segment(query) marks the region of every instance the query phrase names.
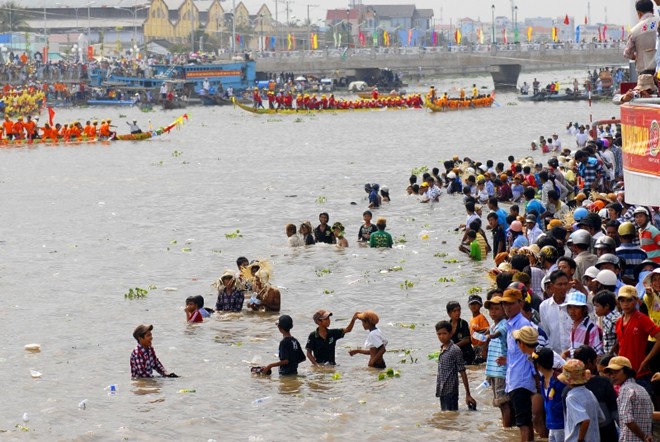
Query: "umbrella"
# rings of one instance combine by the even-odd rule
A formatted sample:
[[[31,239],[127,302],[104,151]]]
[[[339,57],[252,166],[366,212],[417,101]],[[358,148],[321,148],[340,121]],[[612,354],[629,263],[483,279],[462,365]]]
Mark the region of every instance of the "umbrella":
[[[306,77],[300,76],[296,78],[295,77],[295,81],[305,81],[308,79],[304,78]]]

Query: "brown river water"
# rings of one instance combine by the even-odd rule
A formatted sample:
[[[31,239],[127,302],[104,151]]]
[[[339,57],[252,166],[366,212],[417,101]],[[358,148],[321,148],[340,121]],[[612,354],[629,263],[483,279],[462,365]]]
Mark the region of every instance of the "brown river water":
[[[445,303],[458,299],[468,320],[467,290],[491,283],[485,274],[489,263],[473,264],[457,251],[459,238],[453,229],[465,219],[460,197],[442,196],[440,203],[429,206],[404,193],[412,168],[439,166],[454,154],[506,162],[507,155],[526,156],[530,140],[562,130],[568,121],[588,122],[588,103],[518,104],[514,94],[497,94],[497,107],[435,115],[422,110],[365,112],[314,115],[255,116],[231,107],[189,108],[190,121],[178,131],[151,141],[75,146],[0,149],[0,192],[1,198],[0,261],[0,385],[0,440],[188,440],[192,441],[373,440],[517,440],[517,430],[502,430],[488,395],[475,395],[479,411],[467,411],[461,386],[460,413],[442,413],[434,396],[437,365],[426,356],[439,350],[433,324],[446,317]],[[282,312],[294,317],[292,333],[303,345],[314,326],[311,314],[320,307],[333,311],[333,326],[344,327],[354,312],[370,308],[380,315],[380,326],[389,341],[385,362],[401,376],[378,381],[378,370],[367,368],[367,356],[348,357],[348,349],[362,346],[367,334],[359,325],[337,345],[337,367],[316,369],[302,363],[298,378],[251,377],[250,362],[275,362],[280,335],[274,324],[277,316],[255,313],[215,315],[200,325],[187,325],[183,309],[186,296],[203,294],[209,307],[216,303],[210,284],[242,254],[250,259],[267,258],[273,265],[272,283],[282,290]],[[390,186],[392,201],[374,214],[388,218],[388,229],[398,242],[391,251],[357,247],[355,239],[367,204],[363,187],[368,181]],[[349,249],[320,246],[296,249],[286,248],[285,223],[316,222],[322,211],[346,225]],[[131,331],[140,323],[154,324],[154,346],[162,363],[180,379],[130,380],[129,357],[135,343]],[[155,126],[168,124],[180,114],[176,110],[143,113],[136,109],[57,109],[56,121],[111,117],[124,133],[124,120],[136,118],[144,128],[149,117]],[[492,84],[488,77],[435,81],[440,92],[455,85]],[[608,103],[595,103],[594,120],[618,115],[618,108]],[[576,71],[538,74],[540,80],[560,79],[566,86]],[[123,295],[136,286],[150,291],[143,300],[127,300]],[[483,379],[483,367],[467,369],[473,391]],[[39,353],[25,352],[25,344],[40,343]],[[110,396],[105,388],[115,383],[117,393]],[[574,144],[564,135],[564,146]]]

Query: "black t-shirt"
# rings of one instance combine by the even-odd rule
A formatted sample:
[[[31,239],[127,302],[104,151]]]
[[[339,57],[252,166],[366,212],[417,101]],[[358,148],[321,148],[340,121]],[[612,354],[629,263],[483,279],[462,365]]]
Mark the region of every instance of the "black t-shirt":
[[[334,244],[334,235],[329,225],[327,225],[324,231],[320,231],[320,225],[314,229],[314,235],[317,243],[323,243]]]
[[[368,242],[369,238],[364,236],[370,235],[378,230],[375,224],[370,224],[368,227],[364,225],[361,226],[358,233],[358,241],[361,242]]]
[[[343,329],[327,329],[327,340],[325,340],[318,334],[318,327],[315,331],[311,332],[307,340],[306,349],[311,350],[318,364],[322,364],[326,363],[334,365],[336,364],[335,359],[335,348],[337,340],[343,338],[345,334]]]
[[[307,234],[304,239],[305,245],[314,245],[316,242],[313,235],[310,233],[311,234]]]
[[[503,251],[506,251],[506,239],[504,230],[502,226],[498,224],[496,228],[492,230],[493,246],[492,245],[493,255],[494,259],[498,253],[497,251],[500,244],[504,244]]]
[[[279,366],[279,372],[280,376],[285,375],[296,375],[299,362],[300,354],[303,354],[300,344],[294,337],[286,337],[281,340],[279,347],[279,361],[288,360],[288,365]]]
[[[465,320],[461,318],[458,323],[455,333],[451,336],[452,341],[456,344],[463,339],[471,336],[469,325]],[[466,346],[460,347],[463,354],[465,364],[470,365],[473,363],[475,356],[475,352],[470,342]]]

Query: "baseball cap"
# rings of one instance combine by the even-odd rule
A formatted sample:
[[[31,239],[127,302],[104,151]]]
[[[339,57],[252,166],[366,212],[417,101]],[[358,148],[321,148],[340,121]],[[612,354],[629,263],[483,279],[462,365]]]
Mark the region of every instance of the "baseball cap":
[[[473,303],[478,303],[479,305],[483,305],[483,303],[482,298],[478,295],[470,295],[468,299],[468,305],[472,304]]]
[[[501,303],[502,299],[502,297],[500,296],[495,296],[490,299],[491,300],[486,300],[484,304],[485,308],[490,308],[491,305],[498,305]]]
[[[358,315],[358,319],[369,322],[369,324],[374,325],[378,324],[379,320],[379,319],[378,315],[374,312],[369,310],[365,310],[367,311],[362,312]]]
[[[288,315],[281,315],[276,323],[277,327],[278,326],[285,330],[290,330],[293,326],[293,322],[292,318]]]
[[[320,309],[322,310],[318,310],[313,316],[313,319],[315,322],[321,320],[327,319],[328,317],[332,316],[332,312],[330,312],[326,310]]]
[[[623,285],[619,290],[617,297],[618,299],[623,297],[626,298],[638,298],[638,296],[637,289],[633,286],[627,285]]]
[[[627,358],[622,356],[615,356],[610,359],[608,366],[604,368],[604,372],[608,372],[613,370],[616,371],[623,369],[625,367],[632,369],[631,361]]]
[[[512,289],[508,289],[504,291],[501,302],[510,302],[510,303],[518,301],[522,301],[522,293],[520,290]]]
[[[149,325],[141,324],[136,327],[133,333],[133,336],[136,340],[140,338],[145,336],[147,332],[153,330],[153,325]]]
[[[535,215],[534,214],[530,214],[525,217],[526,222],[536,223],[537,221],[537,219]]]

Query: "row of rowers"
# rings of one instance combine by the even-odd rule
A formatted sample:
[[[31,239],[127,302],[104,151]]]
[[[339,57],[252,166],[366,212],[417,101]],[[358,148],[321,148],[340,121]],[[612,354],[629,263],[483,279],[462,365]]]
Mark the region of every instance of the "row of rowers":
[[[380,97],[379,98],[348,100],[335,98],[334,93],[327,96],[323,94],[319,97],[314,94],[297,94],[294,99],[292,92],[280,92],[268,91],[267,96],[268,104],[271,109],[275,108],[292,109],[294,105],[296,109],[332,109],[396,107],[403,107],[420,108],[424,105],[420,94],[416,94]],[[253,97],[255,103],[260,103],[261,97],[257,90]]]
[[[57,123],[52,128],[49,123],[45,123],[42,127],[39,123],[39,116],[32,118],[29,114],[25,119],[19,116],[16,121],[12,121],[7,114],[2,124],[1,133],[2,138],[6,139],[15,140],[46,138],[57,139],[57,138],[72,139],[85,137],[88,138],[110,138],[114,133],[111,129],[111,120],[102,120],[100,124],[96,120],[92,121],[88,120],[84,127],[77,121],[66,124]]]

